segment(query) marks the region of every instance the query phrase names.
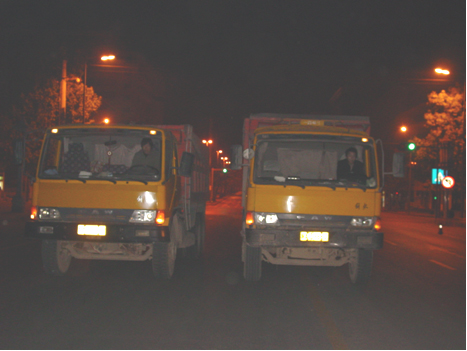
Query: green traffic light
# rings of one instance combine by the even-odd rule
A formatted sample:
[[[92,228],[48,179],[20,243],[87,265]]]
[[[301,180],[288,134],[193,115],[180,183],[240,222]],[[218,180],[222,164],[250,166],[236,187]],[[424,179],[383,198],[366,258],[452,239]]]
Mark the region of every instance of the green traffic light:
[[[408,142],[407,149],[410,151],[414,151],[416,148],[416,144],[412,142],[410,142],[409,144]]]
[[[223,170],[223,173],[227,173],[228,171],[225,167]]]

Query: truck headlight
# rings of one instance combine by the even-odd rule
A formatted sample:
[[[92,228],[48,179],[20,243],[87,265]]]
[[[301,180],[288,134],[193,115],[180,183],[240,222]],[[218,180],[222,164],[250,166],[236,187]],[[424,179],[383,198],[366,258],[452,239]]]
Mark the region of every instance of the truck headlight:
[[[156,210],[135,210],[132,215],[129,221],[131,223],[154,223],[156,218]]]
[[[60,213],[57,209],[53,208],[39,208],[37,212],[39,213],[37,215],[39,219],[60,219]]]
[[[256,213],[254,214],[255,224],[260,225],[279,225],[279,220],[277,214],[273,213]]]
[[[350,224],[355,227],[363,227],[368,228],[373,226],[376,222],[376,218],[374,217],[354,217],[356,218],[352,218]]]

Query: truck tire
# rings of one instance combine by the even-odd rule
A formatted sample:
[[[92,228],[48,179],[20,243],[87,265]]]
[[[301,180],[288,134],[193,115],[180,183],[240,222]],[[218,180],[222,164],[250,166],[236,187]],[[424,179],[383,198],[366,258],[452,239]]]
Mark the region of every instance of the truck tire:
[[[63,242],[58,240],[42,240],[42,247],[41,251],[44,271],[48,274],[56,276],[63,276],[68,270],[70,266],[72,259],[71,252],[70,254],[69,250],[63,247]]]
[[[371,275],[373,258],[373,250],[357,249],[355,258],[349,262],[349,274],[352,284],[362,284],[367,283]]]
[[[199,259],[202,257],[204,249],[205,235],[205,217],[204,213],[199,213],[196,218],[195,229],[195,240],[194,251],[193,255],[195,259]]]
[[[177,249],[175,244],[172,240],[171,242],[157,242],[153,243],[152,264],[153,273],[156,278],[164,279],[169,280],[172,276],[174,271]]]
[[[253,247],[246,245],[245,250],[244,272],[244,276],[245,280],[250,281],[259,281],[261,277],[262,267],[262,256],[260,247]]]

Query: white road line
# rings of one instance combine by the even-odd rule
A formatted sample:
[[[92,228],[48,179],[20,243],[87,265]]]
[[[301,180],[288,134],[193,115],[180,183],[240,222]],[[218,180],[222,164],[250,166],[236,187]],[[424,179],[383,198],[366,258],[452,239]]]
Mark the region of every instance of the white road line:
[[[432,249],[447,253],[455,256],[461,258],[465,259],[465,256],[449,251],[449,250],[438,247],[431,245],[430,246]]]
[[[430,262],[432,262],[438,265],[451,270],[457,270],[454,268],[449,266],[434,260],[430,260]]]
[[[384,243],[386,243],[390,244],[394,246],[398,246],[399,245],[395,243],[387,240],[384,240]]]

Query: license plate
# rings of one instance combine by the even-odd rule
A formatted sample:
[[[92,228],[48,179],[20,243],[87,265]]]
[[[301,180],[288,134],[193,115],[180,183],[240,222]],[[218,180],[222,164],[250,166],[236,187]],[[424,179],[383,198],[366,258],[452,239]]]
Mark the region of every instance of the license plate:
[[[78,224],[77,234],[80,235],[101,236],[105,236],[106,234],[106,226],[104,225],[88,225],[80,224],[79,226]]]
[[[300,241],[317,242],[328,242],[329,240],[329,232],[309,231],[301,231],[300,234]]]

